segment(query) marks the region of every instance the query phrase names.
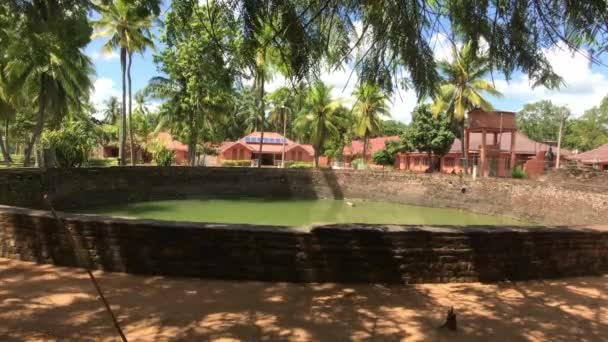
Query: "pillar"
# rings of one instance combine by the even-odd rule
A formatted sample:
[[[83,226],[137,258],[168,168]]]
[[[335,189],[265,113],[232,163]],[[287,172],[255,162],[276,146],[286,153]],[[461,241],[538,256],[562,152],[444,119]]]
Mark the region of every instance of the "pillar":
[[[480,155],[481,159],[480,172],[480,176],[485,177],[486,175],[487,158],[486,153],[487,155],[486,140],[486,131],[484,128],[482,131],[482,141]]]
[[[516,145],[516,131],[512,131],[511,134],[510,157],[511,158],[510,165],[512,171],[515,166],[516,158],[515,143]]]
[[[470,164],[469,160],[470,140],[470,133],[469,129],[465,129],[465,133],[463,138],[465,139],[465,155],[461,157],[465,159],[464,160],[460,162],[462,163],[461,167],[462,167],[464,172],[468,174],[469,172]]]

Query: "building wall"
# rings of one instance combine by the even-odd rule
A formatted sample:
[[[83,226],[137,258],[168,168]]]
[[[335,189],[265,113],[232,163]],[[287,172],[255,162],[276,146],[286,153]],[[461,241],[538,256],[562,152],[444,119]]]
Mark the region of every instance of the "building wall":
[[[297,147],[287,152],[286,153],[286,161],[294,161],[309,162],[313,162],[314,160],[314,156],[309,154],[307,151],[302,148],[298,147]]]
[[[218,155],[220,164],[224,160],[248,160],[252,159],[252,152],[248,149],[240,145],[236,145],[226,150]]]

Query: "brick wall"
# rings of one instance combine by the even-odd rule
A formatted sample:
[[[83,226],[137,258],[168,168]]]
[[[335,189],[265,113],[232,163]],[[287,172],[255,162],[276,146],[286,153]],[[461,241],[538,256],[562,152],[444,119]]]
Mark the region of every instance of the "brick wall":
[[[317,227],[310,230],[296,230],[280,227],[210,224],[181,224],[159,221],[114,219],[65,214],[64,222],[75,231],[76,246],[71,243],[66,231],[55,222],[47,211],[0,207],[0,257],[10,258],[68,266],[81,266],[88,263],[92,268],[133,273],[204,277],[224,279],[246,279],[276,281],[338,282],[387,282],[396,283],[517,280],[601,274],[608,271],[608,231],[598,227],[592,228],[539,227],[527,228],[483,227],[432,227],[426,226],[340,225]],[[76,251],[84,257],[78,259]]]

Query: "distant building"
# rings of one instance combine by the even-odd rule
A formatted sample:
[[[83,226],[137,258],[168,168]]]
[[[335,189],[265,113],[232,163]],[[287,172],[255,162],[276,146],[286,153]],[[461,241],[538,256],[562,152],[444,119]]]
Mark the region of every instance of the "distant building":
[[[555,147],[548,144],[537,142],[529,138],[524,134],[520,132],[515,132],[515,143],[514,147],[515,159],[515,165],[524,165],[530,160],[536,158],[541,155],[544,156],[551,149],[554,154],[556,153]],[[492,175],[503,177],[508,176],[511,168],[510,161],[511,133],[504,133],[496,136],[496,145],[492,142],[492,146],[496,146],[493,153],[489,159],[489,167],[492,171]],[[415,152],[399,153],[396,158],[395,167],[401,170],[409,170],[417,172],[425,172],[430,166],[430,162],[427,153]],[[439,171],[445,173],[458,173],[463,172],[462,162],[461,143],[459,139],[455,139],[449,151],[439,162]],[[482,133],[470,133],[470,140],[468,154],[472,165],[479,165],[480,161],[480,154],[482,137]],[[568,150],[562,149],[561,152],[562,156],[566,156],[572,153]]]
[[[602,171],[608,171],[608,144],[604,144],[604,145],[592,150],[578,154],[566,157],[570,160],[573,160],[581,164],[588,165],[593,167]]]
[[[362,140],[353,140],[349,146],[345,146],[343,150],[343,157],[345,166],[349,167],[352,166],[352,161],[359,158],[362,158],[363,152],[363,148],[364,144]],[[397,136],[387,136],[383,137],[370,138],[368,141],[368,146],[365,160],[369,163],[371,163],[373,154],[378,151],[383,150],[387,141],[399,141],[401,137]]]
[[[314,149],[311,145],[305,144],[300,144],[286,138],[280,134],[275,132],[264,132],[264,138],[262,146],[262,165],[271,166],[276,166],[280,165],[283,151],[283,144],[285,144],[285,162],[291,161],[312,162],[314,159]],[[236,141],[225,142],[220,146],[218,160],[219,165],[226,160],[250,160],[254,164],[257,160],[260,152],[261,132],[254,132]]]
[[[173,138],[173,136],[168,132],[159,132],[158,134],[149,136],[149,141],[156,139],[160,142],[162,142],[167,149],[174,151],[175,155],[175,161],[177,165],[183,165],[187,164],[188,158],[188,146]],[[102,146],[102,158],[119,158],[119,147],[118,143],[114,142]],[[141,146],[136,145],[134,150],[137,162],[150,163],[152,159],[151,153]],[[127,140],[125,155],[127,161],[130,157],[129,142]]]

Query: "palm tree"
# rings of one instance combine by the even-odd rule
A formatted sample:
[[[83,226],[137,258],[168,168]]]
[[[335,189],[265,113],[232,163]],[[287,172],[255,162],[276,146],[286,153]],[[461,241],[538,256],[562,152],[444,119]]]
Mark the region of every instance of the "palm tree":
[[[236,104],[236,115],[242,117],[243,121],[246,126],[245,131],[246,133],[250,133],[258,130],[258,128],[263,120],[259,107],[258,100],[254,90],[250,88],[245,88],[240,91],[237,95]]]
[[[382,121],[381,116],[390,117],[390,113],[387,103],[390,101],[388,97],[377,85],[368,83],[363,83],[352,93],[358,98],[353,109],[356,116],[356,125],[355,130],[358,135],[363,138],[363,162],[367,163],[367,154],[369,139],[370,136],[377,134],[381,131],[382,125]]]
[[[120,56],[122,76],[122,118],[119,150],[120,158],[120,165],[125,165],[126,132],[127,128],[126,124],[127,116],[126,106],[127,102],[126,96],[127,92],[127,61],[130,73],[131,57],[134,52],[142,51],[151,44],[151,36],[149,31],[152,21],[150,17],[142,17],[140,12],[133,2],[125,0],[115,0],[106,4],[100,4],[101,18],[93,23],[93,25],[97,31],[92,37],[109,37],[103,48],[104,53],[109,53],[116,49],[120,49]],[[131,133],[131,163],[134,164],[133,145],[133,138]]]
[[[296,119],[294,124],[300,132],[306,132],[315,150],[315,154],[314,159],[315,163],[315,167],[319,167],[319,157],[323,152],[323,147],[327,139],[333,134],[337,134],[340,123],[343,119],[340,114],[346,112],[342,110],[341,101],[332,99],[331,93],[332,87],[328,87],[322,81],[317,81],[310,90],[304,105],[303,111]]]
[[[494,87],[492,82],[482,79],[491,69],[490,61],[485,53],[479,54],[473,47],[472,42],[466,42],[459,51],[454,44],[452,48],[452,61],[443,60],[438,63],[440,71],[444,78],[443,82],[431,108],[432,113],[436,117],[444,111],[457,127],[455,134],[461,139],[461,148],[462,158],[466,156],[464,136],[466,112],[477,107],[484,110],[492,110],[493,106],[481,96],[483,92],[498,97],[503,95]]]
[[[105,108],[102,113],[104,117],[103,121],[107,124],[114,125],[119,119],[121,107],[121,104],[116,96],[112,96],[104,102]]]
[[[150,30],[151,25],[152,27],[152,21],[151,17],[147,17],[141,18],[133,25],[137,27],[136,34],[133,35],[133,39],[128,49],[128,64],[127,68],[128,88],[128,106],[129,128],[130,144],[131,164],[135,166],[134,151],[134,143],[132,119],[132,86],[131,71],[133,56],[133,52],[139,52],[142,54],[148,47],[154,49],[154,44]]]
[[[21,93],[35,99],[37,107],[36,121],[26,145],[24,160],[24,166],[30,166],[33,150],[41,134],[48,115],[52,115],[53,122],[61,122],[59,118],[69,112],[70,108],[79,108],[82,101],[86,100],[92,85],[90,77],[94,71],[91,60],[80,50],[88,41],[88,24],[82,18],[87,16],[76,8],[71,9],[59,5],[57,1],[47,0],[45,1],[36,1],[30,4],[26,3],[29,25],[28,30],[6,47],[5,54],[11,57],[6,63],[5,70],[11,83],[9,89],[10,94]],[[74,37],[64,37],[65,32],[74,32]],[[78,32],[87,32],[87,37],[82,37]]]

